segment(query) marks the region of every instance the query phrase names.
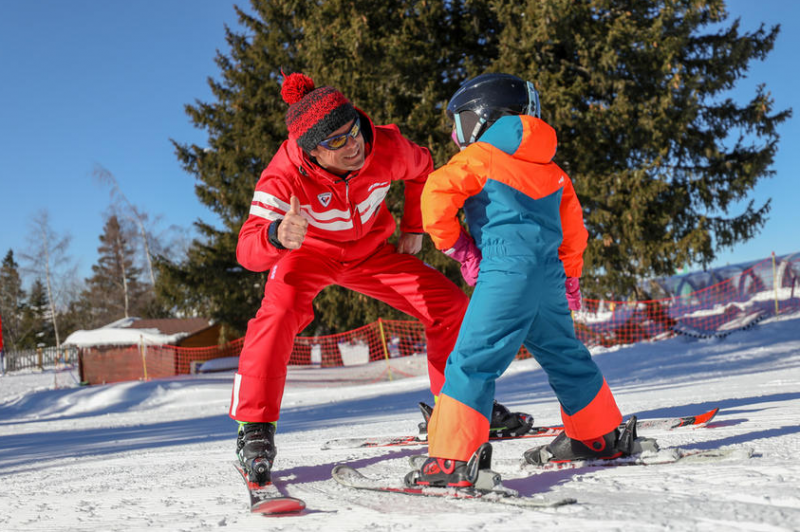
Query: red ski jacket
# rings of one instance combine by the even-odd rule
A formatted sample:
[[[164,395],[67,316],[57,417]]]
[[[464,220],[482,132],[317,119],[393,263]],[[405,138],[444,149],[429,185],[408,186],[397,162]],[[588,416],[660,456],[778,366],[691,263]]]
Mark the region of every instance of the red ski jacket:
[[[269,241],[268,233],[270,224],[284,217],[289,210],[291,195],[297,196],[301,205],[301,213],[309,222],[308,231],[300,250],[325,255],[341,262],[356,261],[369,256],[393,234],[396,224],[384,201],[392,182],[402,180],[405,187],[404,213],[400,225],[403,232],[422,233],[420,196],[428,175],[434,168],[429,151],[404,138],[396,125],[375,126],[365,114],[359,110],[363,127],[366,154],[364,166],[358,172],[352,172],[343,178],[327,171],[314,163],[292,138],[285,140],[257,182],[248,218],[240,230],[236,257],[242,266],[253,271],[266,271],[290,251],[276,248]]]

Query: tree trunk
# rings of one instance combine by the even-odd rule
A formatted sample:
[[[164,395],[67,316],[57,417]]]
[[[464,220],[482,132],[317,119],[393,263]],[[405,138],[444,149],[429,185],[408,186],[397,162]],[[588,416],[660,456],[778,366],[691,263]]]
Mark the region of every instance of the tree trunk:
[[[42,229],[42,234],[43,244],[42,248],[45,255],[45,269],[46,285],[48,293],[48,297],[51,314],[51,319],[53,324],[56,343],[56,347],[60,347],[60,340],[57,322],[57,315],[54,302],[55,297],[53,292],[51,278],[49,247],[46,228],[43,224]]]

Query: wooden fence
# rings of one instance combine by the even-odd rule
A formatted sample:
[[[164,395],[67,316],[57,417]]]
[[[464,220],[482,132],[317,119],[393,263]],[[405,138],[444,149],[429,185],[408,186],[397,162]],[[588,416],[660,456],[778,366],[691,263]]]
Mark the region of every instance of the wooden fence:
[[[67,347],[47,347],[27,350],[13,351],[5,351],[3,358],[3,371],[8,372],[29,369],[42,369],[59,365],[77,365],[78,361],[78,348],[73,346]]]

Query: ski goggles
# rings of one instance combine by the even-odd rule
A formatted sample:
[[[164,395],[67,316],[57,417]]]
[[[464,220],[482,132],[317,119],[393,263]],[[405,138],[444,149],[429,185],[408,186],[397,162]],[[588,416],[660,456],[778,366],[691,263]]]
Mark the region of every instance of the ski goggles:
[[[320,142],[319,145],[330,151],[334,151],[344,147],[347,143],[348,137],[356,138],[360,132],[360,118],[357,117],[350,130],[350,131],[340,135],[326,139]]]

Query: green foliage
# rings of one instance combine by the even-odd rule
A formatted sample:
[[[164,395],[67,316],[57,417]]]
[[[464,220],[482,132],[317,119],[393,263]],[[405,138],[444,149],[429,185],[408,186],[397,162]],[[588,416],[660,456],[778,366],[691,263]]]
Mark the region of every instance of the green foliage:
[[[238,10],[242,33],[227,29],[228,54],[216,56],[221,78],[209,81],[216,101],[186,106],[191,122],[208,133],[208,146],[174,144],[183,167],[197,179],[197,196],[218,218],[220,226],[198,221],[201,234],[182,263],[159,260],[159,295],[181,312],[208,315],[226,324],[231,337],[240,334],[259,305],[265,276],[242,271],[235,261],[237,232],[246,218],[255,182],[286,134],[280,89],[281,71],[308,73],[317,84],[337,87],[378,124],[396,123],[411,140],[430,148],[438,167],[454,153],[443,111],[449,97],[463,80],[486,71],[506,71],[533,81],[541,93],[544,119],[556,127],[560,142],[556,161],[571,175],[583,205],[590,238],[583,284],[587,296],[626,295],[641,277],[670,274],[688,262],[710,263],[719,249],[753,237],[764,224],[770,204],[750,204],[737,214],[730,212],[770,170],[778,140],[777,127],[791,111],[775,111],[769,93],[761,87],[749,102],[724,99],[752,60],[762,59],[773,48],[778,28],[741,34],[737,21],[727,25],[723,0],[466,0],[447,2],[424,0],[253,0],[247,13]],[[329,288],[317,297],[311,333],[340,331],[383,317],[400,317],[386,306],[343,289]],[[457,265],[434,250],[427,238],[421,258],[460,283]],[[402,187],[395,186],[386,201],[395,215],[401,214]]]
[[[451,73],[449,82],[441,83],[442,72],[460,68],[460,53],[444,43],[460,33],[448,23],[448,15],[438,2],[372,1],[315,3],[282,0],[252,2],[251,13],[238,12],[245,34],[226,31],[231,54],[215,59],[221,72],[220,80],[209,80],[216,101],[186,107],[193,124],[209,133],[208,147],[175,143],[177,154],[185,169],[198,178],[197,195],[219,218],[221,228],[203,221],[196,224],[203,237],[192,245],[186,260],[177,264],[161,258],[157,263],[160,274],[157,290],[160,298],[184,313],[208,315],[227,325],[230,337],[241,333],[260,305],[265,275],[246,272],[235,262],[237,233],[247,216],[253,191],[261,172],[286,137],[284,118],[287,107],[280,97],[281,71],[309,73],[318,86],[331,85],[340,89],[378,124],[397,123],[405,134],[423,146],[429,146],[440,165],[454,152],[448,145],[449,132],[444,123],[443,107],[463,76]],[[321,333],[356,327],[380,317],[397,318],[404,316],[383,304],[334,286],[322,292],[315,301],[316,320],[307,331]],[[426,243],[422,258],[459,280],[457,267]],[[398,219],[402,212],[402,187],[395,186],[386,201]],[[476,34],[484,27],[480,11],[457,17]]]
[[[16,351],[30,349],[34,349],[39,346],[52,346],[56,345],[55,333],[50,313],[50,305],[45,285],[41,278],[35,278],[28,291],[22,289],[22,281],[19,271],[19,265],[14,258],[13,251],[9,250],[0,267],[0,315],[2,319],[4,346],[5,351]]]
[[[549,1],[528,0],[516,9],[498,9],[498,17],[506,28],[497,40],[500,54],[491,68],[510,71],[535,81],[542,97],[543,116],[560,134],[557,161],[572,177],[583,206],[590,235],[583,286],[596,297],[630,294],[637,281],[646,277],[670,275],[683,266],[697,263],[707,266],[719,250],[754,237],[767,221],[769,202],[759,205],[750,202],[737,213],[731,212],[736,203],[746,199],[759,180],[769,176],[778,141],[777,126],[790,116],[791,111],[774,111],[772,99],[762,86],[749,101],[733,101],[724,94],[744,76],[751,61],[764,58],[773,47],[779,27],[741,34],[738,20],[727,25],[723,0]]]
[[[57,345],[55,332],[52,319],[50,315],[50,304],[45,284],[40,278],[36,278],[30,287],[28,300],[22,310],[21,323],[21,335],[15,348],[20,349],[31,349],[41,346],[53,346]]]
[[[26,296],[19,273],[19,266],[14,257],[13,251],[9,250],[4,258],[0,267],[0,318],[2,318],[2,333],[5,350],[16,350],[21,337],[23,333],[21,321]]]
[[[238,231],[247,216],[254,189],[261,172],[286,135],[284,121],[285,106],[280,97],[280,65],[285,64],[294,53],[292,43],[298,40],[301,31],[293,25],[294,3],[301,7],[303,2],[264,2],[259,6],[260,18],[254,18],[237,9],[240,22],[248,31],[249,36],[237,34],[226,28],[226,37],[231,56],[217,54],[216,62],[221,72],[221,80],[208,79],[216,101],[211,103],[198,102],[185,110],[194,124],[209,133],[208,147],[174,143],[178,157],[184,168],[198,179],[196,192],[201,202],[217,215],[221,228],[202,221],[196,223],[202,238],[194,242],[184,262],[174,263],[162,257],[155,262],[160,274],[157,284],[157,292],[160,299],[184,314],[207,316],[223,323],[234,337],[243,333],[246,322],[256,312],[263,290],[263,275],[245,272],[237,263],[235,253]]]

